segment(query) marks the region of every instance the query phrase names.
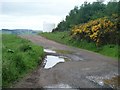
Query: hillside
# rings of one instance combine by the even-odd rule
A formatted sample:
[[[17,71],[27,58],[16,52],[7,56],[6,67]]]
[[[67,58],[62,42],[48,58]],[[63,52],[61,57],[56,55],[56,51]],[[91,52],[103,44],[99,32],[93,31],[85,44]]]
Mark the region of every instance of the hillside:
[[[56,31],[68,31],[75,25],[83,24],[89,22],[87,21],[93,20],[104,17],[110,17],[114,14],[115,16],[115,14],[120,15],[120,9],[119,11],[120,7],[119,9],[120,4],[120,0],[119,2],[109,2],[106,4],[105,4],[102,2],[92,2],[94,3],[85,2],[80,6],[75,6],[74,9],[72,9],[66,17],[65,20],[61,21],[58,25],[53,31],[53,32]]]
[[[39,34],[49,39],[51,39],[58,42],[73,46],[89,50],[103,54],[108,56],[115,57],[120,57],[120,55],[118,55],[119,51],[120,41],[120,37],[119,39],[120,34],[119,25],[120,27],[119,18],[120,11],[119,8],[120,2],[109,2],[106,4],[105,4],[102,2],[96,2],[90,3],[86,2],[79,7],[77,6],[72,10],[70,12],[66,17],[64,21],[61,21],[55,29],[54,28],[52,33],[45,33]]]

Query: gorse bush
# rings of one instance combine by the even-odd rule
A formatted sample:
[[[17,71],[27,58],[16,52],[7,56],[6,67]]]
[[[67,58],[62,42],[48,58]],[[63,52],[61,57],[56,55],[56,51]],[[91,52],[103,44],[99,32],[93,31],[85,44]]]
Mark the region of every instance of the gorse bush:
[[[118,37],[120,34],[120,32],[117,28],[117,23],[118,17],[117,15],[113,15],[113,17],[111,18],[106,17],[97,19],[96,20],[92,20],[87,23],[80,25],[76,25],[72,28],[71,33],[73,38],[80,40],[84,40],[83,39],[88,41],[89,42],[95,42],[98,47],[98,45],[109,44],[116,44],[119,38]]]
[[[65,31],[67,32],[59,32],[45,33],[40,33],[40,35],[52,40],[56,41],[57,42],[71,46],[72,46],[88,50],[96,52],[107,56],[118,58],[119,55],[120,57],[118,49],[120,47],[118,45],[110,44],[106,45],[102,45],[99,47],[98,48],[94,42],[89,42],[86,40],[74,39],[74,38],[70,36],[69,32],[70,33],[71,32]]]
[[[69,45],[89,50],[100,53],[107,56],[116,57],[120,56],[118,53],[120,52],[117,50],[120,44],[120,15],[119,17],[120,12],[119,7],[120,1],[111,1],[106,4],[104,4],[101,0],[97,0],[99,1],[91,3],[85,2],[80,6],[75,6],[75,8],[71,10],[64,20],[61,21],[57,26],[57,27],[52,30],[52,33],[45,33],[39,34],[47,38],[63,44]]]
[[[120,10],[118,10],[120,5],[120,1],[111,1],[106,4],[105,4],[102,2],[100,2],[104,0],[99,0],[99,1],[91,3],[89,2],[85,2],[81,5],[79,6],[75,6],[74,9],[70,10],[69,14],[66,16],[64,20],[59,23],[55,29],[53,29],[53,32],[58,31],[70,31],[71,27],[75,25],[82,24],[89,22],[91,20],[93,20],[107,16],[109,17],[113,15],[111,14],[116,14],[120,13]]]

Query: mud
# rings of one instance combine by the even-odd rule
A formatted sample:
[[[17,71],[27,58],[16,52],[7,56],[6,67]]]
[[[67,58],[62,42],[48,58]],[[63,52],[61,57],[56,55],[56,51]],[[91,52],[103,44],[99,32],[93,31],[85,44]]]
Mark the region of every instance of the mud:
[[[52,50],[56,50],[56,53],[52,53],[52,55],[57,55],[66,57],[70,59],[70,61],[64,62],[59,63],[54,66],[53,67],[48,69],[44,69],[43,67],[39,67],[34,71],[30,74],[29,74],[20,81],[14,85],[14,88],[36,88],[44,88],[57,87],[59,88],[64,86],[65,89],[65,87],[68,88],[112,88],[108,85],[102,85],[100,77],[102,77],[106,76],[110,77],[115,73],[117,76],[118,74],[118,63],[115,59],[105,56],[89,51],[77,48],[72,47],[57,43],[53,41],[47,39],[40,36],[34,35],[25,35],[27,36],[22,36],[20,37],[25,38],[31,41],[36,44]],[[51,53],[47,53],[50,55],[51,55]],[[89,77],[94,76],[91,78]],[[104,79],[103,77],[102,81]],[[68,53],[71,52],[73,53]],[[99,82],[101,83],[96,83]],[[57,52],[58,51],[60,52]],[[98,78],[95,78],[96,77]]]

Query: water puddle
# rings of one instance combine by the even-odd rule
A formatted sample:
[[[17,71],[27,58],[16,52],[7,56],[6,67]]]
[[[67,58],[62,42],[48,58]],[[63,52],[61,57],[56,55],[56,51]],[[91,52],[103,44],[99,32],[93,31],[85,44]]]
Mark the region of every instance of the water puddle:
[[[120,80],[120,76],[118,74],[114,73],[112,74],[111,74],[104,76],[87,76],[86,78],[95,83],[99,85],[104,87],[108,87],[116,89],[117,88],[118,89],[119,88],[120,90],[120,83],[117,81]]]
[[[51,68],[57,64],[58,63],[62,62],[71,61],[67,58],[62,56],[59,56],[47,55],[44,61],[44,65],[45,63],[44,68],[46,69]]]
[[[70,61],[71,60],[67,58],[67,57],[55,55],[48,55],[49,53],[53,54],[57,53],[57,51],[49,49],[44,49],[44,53],[45,51],[47,53],[46,57],[44,61],[44,68],[46,69],[51,68],[57,64],[57,63]]]
[[[56,51],[49,49],[44,49],[44,52],[49,53],[56,53]]]

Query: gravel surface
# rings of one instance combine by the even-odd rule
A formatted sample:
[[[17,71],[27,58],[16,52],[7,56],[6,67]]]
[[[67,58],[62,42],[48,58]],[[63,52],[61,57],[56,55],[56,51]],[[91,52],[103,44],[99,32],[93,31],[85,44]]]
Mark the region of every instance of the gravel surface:
[[[47,49],[58,50],[62,50],[72,52],[70,53],[59,53],[61,52],[53,53],[48,53],[48,54],[65,56],[66,57],[70,59],[70,61],[59,63],[53,67],[49,69],[44,69],[43,67],[39,66],[36,70],[29,74],[21,80],[14,85],[14,88],[75,88],[73,89],[80,88],[109,88],[109,85],[104,85],[103,79],[106,78],[112,77],[116,75],[118,75],[118,61],[114,59],[100,54],[85,50],[73,47],[68,46],[61,44],[55,42],[47,39],[43,37],[35,35],[24,35],[19,37],[25,38],[29,40],[38,45],[40,45]]]

